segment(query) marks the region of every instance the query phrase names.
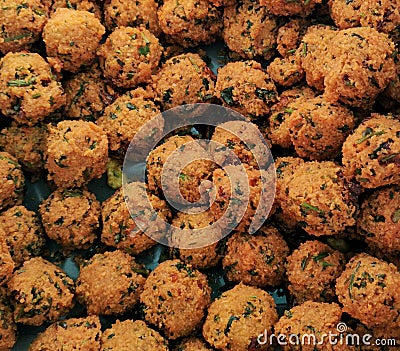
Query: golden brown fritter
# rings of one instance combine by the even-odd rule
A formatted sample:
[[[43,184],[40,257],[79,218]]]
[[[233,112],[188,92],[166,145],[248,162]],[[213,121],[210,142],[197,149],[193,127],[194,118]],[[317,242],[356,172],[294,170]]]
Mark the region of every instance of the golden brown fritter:
[[[1,183],[0,202],[0,210],[4,210],[14,205],[18,205],[22,203],[23,192],[25,183],[25,178],[20,166],[16,158],[6,152],[0,152],[0,179]]]

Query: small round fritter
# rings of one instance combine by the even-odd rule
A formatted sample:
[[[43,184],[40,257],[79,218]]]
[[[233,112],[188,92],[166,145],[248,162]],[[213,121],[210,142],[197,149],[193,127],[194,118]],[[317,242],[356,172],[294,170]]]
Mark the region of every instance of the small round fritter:
[[[178,345],[174,350],[175,351],[212,351],[213,349],[211,348],[201,339],[193,337],[189,337],[181,341]]]
[[[400,19],[399,4],[397,0],[380,0],[379,5],[373,0],[355,0],[351,1],[341,0],[329,0],[330,14],[337,27],[344,29],[352,27],[372,27],[381,32],[389,33],[395,30],[396,26],[400,26]]]
[[[194,330],[200,326],[205,313],[205,309],[209,306],[211,289],[208,285],[206,276],[194,269],[190,264],[186,264],[179,260],[168,260],[160,264],[149,276],[146,281],[143,292],[140,297],[141,302],[144,304],[145,320],[156,326],[165,333],[168,338],[173,340],[188,335]]]
[[[44,165],[44,156],[47,133],[47,127],[39,125],[29,127],[29,126],[18,125],[18,124],[14,122],[8,127],[3,129],[0,133],[0,147],[5,151],[9,153],[15,157],[21,165],[23,169],[34,174],[39,174],[43,171]]]
[[[11,155],[7,152],[0,152],[0,179],[1,183],[0,202],[0,210],[3,210],[14,205],[22,204],[22,199],[25,182],[25,179],[20,166],[16,158]]]
[[[14,321],[20,323],[30,325],[39,326],[46,322],[50,322],[55,321],[68,312],[74,305],[74,282],[58,267],[40,257],[36,257],[24,262],[23,266],[19,270],[15,271],[12,278],[8,283],[8,287],[14,308]]]
[[[96,0],[52,0],[41,0],[45,2],[48,1],[52,1],[51,12],[52,13],[53,13],[59,8],[67,8],[71,9],[76,10],[86,11],[94,14],[96,18],[98,18],[100,21],[102,17],[102,13],[100,3],[101,2],[97,3]]]
[[[13,273],[15,266],[15,264],[11,256],[6,240],[6,234],[2,227],[0,225],[0,285],[4,285],[11,277]],[[0,309],[1,311],[1,306]]]
[[[49,172],[48,179],[53,181],[59,187],[64,189],[83,186],[93,179],[100,178],[105,171],[108,158],[108,140],[105,131],[93,123],[80,120],[72,121],[65,120],[60,122],[55,126],[49,125],[49,134],[47,139],[46,160],[46,168]]]
[[[12,118],[20,124],[26,124],[31,125],[36,124],[65,104],[65,98],[61,84],[56,80],[52,73],[50,65],[39,55],[35,53],[18,52],[20,53],[9,53],[0,60],[0,109],[3,114]]]
[[[278,97],[275,85],[271,78],[262,68],[259,62],[251,61],[244,61],[242,62],[231,62],[219,69],[216,84],[216,96],[222,100],[224,106],[227,106],[252,119],[256,119],[269,114],[271,105],[276,102]]]
[[[105,77],[113,82],[116,86],[124,88],[131,88],[139,84],[148,82],[159,63],[163,49],[158,40],[151,32],[144,28],[120,27],[112,32],[98,51],[102,70]]]
[[[81,67],[90,65],[96,57],[96,51],[99,45],[100,40],[105,32],[105,29],[99,20],[91,13],[87,11],[83,11],[66,8],[59,8],[49,19],[43,30],[43,39],[46,45],[46,50],[49,61],[53,63],[53,66],[62,69],[76,73]]]
[[[112,88],[101,76],[101,71],[97,65],[93,65],[86,71],[76,74],[63,83],[66,96],[66,102],[65,113],[67,117],[93,121],[103,114],[104,109],[112,103],[116,94]]]
[[[132,255],[136,255],[154,246],[157,243],[152,239],[156,235],[161,237],[165,235],[166,227],[162,223],[160,227],[155,227],[156,224],[152,225],[151,219],[154,218],[154,212],[150,214],[146,208],[147,201],[150,201],[153,210],[165,221],[172,216],[166,202],[155,195],[149,193],[148,198],[138,198],[139,194],[143,193],[136,189],[143,185],[140,183],[131,183],[125,188],[121,188],[111,197],[103,202],[101,211],[103,226],[101,237],[101,241],[108,246],[114,247],[127,252]],[[137,217],[138,215],[143,222],[142,215],[151,220],[147,224],[147,230],[152,233],[152,238],[143,232],[138,227],[132,217]],[[127,203],[133,195],[135,198],[135,206],[129,205],[131,212],[129,212]]]
[[[343,232],[346,228],[354,225],[356,208],[354,204],[350,193],[341,180],[340,175],[341,168],[331,161],[315,162],[306,162],[297,166],[292,175],[284,178],[281,190],[287,196],[280,203],[284,215],[295,221],[308,233],[315,236],[330,235],[334,235]]]
[[[41,216],[43,226],[47,236],[66,248],[85,249],[89,248],[97,237],[97,229],[99,228],[100,210],[100,204],[96,199],[95,195],[84,189],[67,189],[63,190],[57,190],[41,203],[39,211]]]
[[[241,351],[246,350],[257,345],[257,337],[265,332],[270,333],[278,318],[273,298],[266,292],[260,289],[240,284],[232,289],[223,293],[220,298],[214,301],[209,308],[207,317],[203,327],[203,336],[208,343],[219,350]],[[267,349],[266,346],[259,345],[261,350]]]
[[[125,155],[126,150],[138,131],[148,122],[154,117],[156,117],[160,112],[158,108],[153,101],[152,94],[147,93],[141,88],[130,91],[119,97],[109,106],[105,108],[103,115],[95,122],[106,131],[109,141],[109,147],[111,151],[116,152],[121,155]],[[154,133],[146,142],[151,142],[151,138],[155,138],[162,135],[163,125],[157,125],[158,129]],[[152,123],[152,128],[156,128],[154,123]]]
[[[189,1],[175,0],[165,0],[158,10],[158,17],[161,30],[166,34],[167,40],[187,48],[196,46],[202,44],[209,44],[213,42],[220,36],[223,25],[222,20],[222,11],[211,4],[209,0],[193,0]]]
[[[335,281],[344,269],[345,259],[344,255],[338,251],[334,250],[324,243],[315,240],[313,241],[308,241],[300,245],[287,259],[286,271],[289,282],[289,291],[295,298],[297,303],[302,303],[308,300],[320,302],[331,302],[335,296]]]
[[[105,25],[109,31],[111,31],[118,27],[144,27],[158,37],[161,33],[161,30],[159,26],[157,14],[158,4],[156,0],[140,0],[133,2],[129,0],[112,0],[105,3],[104,8]]]
[[[277,0],[260,0],[260,4],[267,7],[269,11],[271,11],[274,15],[281,16],[286,16],[299,15],[305,17],[311,13],[317,4],[321,4],[322,0],[313,0],[299,1]]]
[[[273,145],[278,145],[284,148],[288,148],[292,147],[292,143],[290,133],[289,124],[291,120],[291,117],[294,111],[305,102],[315,97],[315,93],[308,87],[297,87],[283,91],[279,97],[279,102],[271,106],[271,114],[269,120],[269,127],[267,133]]]
[[[380,188],[363,200],[360,213],[357,219],[357,224],[358,234],[362,235],[365,240],[369,245],[376,246],[381,250],[395,253],[400,251],[400,188],[397,184],[384,188]]]
[[[43,5],[42,1],[38,0],[21,1],[19,0],[2,0],[0,8],[0,22],[2,26],[0,37],[0,50],[4,55],[8,52],[14,52],[29,49],[32,44],[39,39],[44,26],[48,17],[48,9]]]
[[[325,160],[333,158],[339,155],[344,142],[355,126],[355,120],[352,111],[336,103],[330,104],[323,96],[319,96],[312,99],[308,99],[302,103],[296,105],[296,110],[294,110],[290,117],[289,125],[292,143],[298,155],[303,158],[308,158],[312,160]]]
[[[338,339],[336,340],[334,335],[339,336],[337,326],[341,321],[342,311],[339,305],[335,303],[330,304],[318,302],[307,301],[302,304],[285,311],[284,315],[278,321],[275,326],[275,334],[286,336],[287,345],[281,345],[284,351],[316,351],[351,350],[354,348],[347,345],[341,346]],[[299,345],[292,344],[295,338],[289,338],[289,336],[298,336]],[[331,343],[327,336],[331,334]],[[310,336],[308,339],[304,337],[306,335]],[[315,343],[313,343],[313,336],[315,337]],[[327,335],[323,339],[321,335]],[[303,337],[304,343],[301,343]],[[292,340],[291,344],[288,340]]]
[[[29,351],[42,351],[61,350],[92,351],[100,350],[101,326],[100,320],[98,316],[87,316],[89,317],[64,319],[51,325],[44,331],[39,334],[29,347]]]
[[[139,296],[143,289],[143,285],[146,279],[142,276],[135,272],[139,267],[135,262],[133,257],[121,251],[117,250],[112,252],[106,252],[103,254],[96,254],[90,260],[86,261],[81,265],[79,276],[76,283],[76,293],[78,301],[86,307],[88,314],[105,315],[119,315],[131,310],[139,300]]]
[[[180,105],[205,102],[211,99],[214,93],[214,84],[215,76],[198,54],[189,53],[176,56],[169,59],[165,62],[159,72],[153,78],[153,87],[158,99],[162,106],[164,111]]]
[[[400,273],[395,265],[387,263],[372,256],[363,253],[354,257],[350,260],[341,276],[337,279],[336,286],[336,293],[340,302],[343,306],[343,311],[347,313],[352,317],[358,319],[369,328],[384,328],[392,332],[392,337],[400,337],[400,291],[398,287],[400,283]]]
[[[33,257],[40,255],[45,244],[45,241],[42,228],[38,217],[36,213],[28,210],[23,206],[15,206],[0,214],[0,227],[4,232],[6,241],[12,257],[14,261],[18,266]]]
[[[275,83],[281,86],[285,87],[289,87],[301,81],[304,77],[304,72],[301,66],[301,61],[298,55],[292,55],[284,58],[275,58],[270,64],[267,68],[267,72]]]
[[[393,184],[399,184],[400,180],[400,121],[391,116],[385,116],[373,114],[371,118],[367,119],[362,123],[358,127],[346,140],[343,145],[343,171],[346,178],[356,180],[363,188],[376,188],[382,186]]]
[[[172,248],[173,255],[174,255],[185,263],[190,263],[195,269],[207,269],[216,266],[222,258],[221,251],[221,245],[218,241],[222,238],[220,229],[211,230],[211,228],[207,231],[207,244],[210,243],[212,244],[204,246],[205,243],[200,243],[205,240],[203,236],[196,235],[196,229],[204,229],[216,222],[216,219],[210,210],[206,210],[199,213],[190,213],[178,212],[171,222],[172,227],[171,232],[170,244],[174,247],[178,246],[183,246],[196,247],[194,248]],[[189,230],[188,234],[181,234],[180,230]],[[179,230],[174,231],[174,227]]]
[[[227,240],[227,250],[222,262],[224,269],[227,273],[227,279],[236,283],[242,282],[248,285],[260,287],[271,286],[278,286],[283,280],[285,271],[284,266],[285,260],[289,253],[289,249],[286,243],[277,229],[270,226],[265,226],[255,235],[251,235],[247,233],[236,233]]]
[[[148,186],[149,190],[156,193],[160,193],[168,191],[168,196],[170,200],[180,204],[184,200],[193,203],[207,200],[205,190],[201,188],[201,182],[210,179],[213,171],[216,165],[210,160],[204,159],[196,159],[192,153],[187,151],[191,147],[190,143],[196,141],[190,136],[172,136],[166,141],[154,149],[149,155],[147,160]],[[183,166],[179,175],[179,188],[177,189],[169,185],[173,182],[168,177],[169,173],[163,176],[163,171],[167,173],[166,166],[167,162],[174,166],[173,168],[179,170],[174,165],[178,163]],[[179,155],[185,152],[184,157]],[[189,156],[195,160],[187,159]],[[188,164],[185,167],[186,160]],[[175,174],[170,175],[175,177]]]
[[[7,294],[6,288],[2,288],[0,292],[0,349],[5,351],[7,350],[11,350],[16,342],[16,338],[17,326],[14,321],[13,314]]]
[[[283,25],[278,29],[277,42],[277,50],[282,57],[286,57],[290,56],[295,52],[299,45],[308,27],[309,23],[306,19],[297,18],[293,18]]]
[[[117,320],[112,326],[111,328],[105,330],[102,336],[101,350],[104,351],[129,351],[168,351],[168,342],[156,331],[148,327],[145,322],[139,320],[135,321],[129,320],[122,321]]]
[[[256,57],[261,57],[267,61],[274,55],[275,51],[277,35],[277,22],[275,17],[268,11],[266,7],[259,5],[259,1],[255,0],[243,0],[224,9],[224,22],[223,37],[226,44],[230,50],[238,54],[243,58],[248,59],[252,59]]]

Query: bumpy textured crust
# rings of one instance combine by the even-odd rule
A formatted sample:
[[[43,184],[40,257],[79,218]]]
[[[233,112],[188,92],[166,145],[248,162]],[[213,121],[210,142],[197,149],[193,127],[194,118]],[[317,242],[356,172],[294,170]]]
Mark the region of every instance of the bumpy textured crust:
[[[72,318],[59,321],[51,325],[43,332],[39,334],[29,347],[29,351],[46,351],[61,350],[92,351],[97,351],[100,349],[101,327],[99,316],[87,316],[89,317],[77,318]]]
[[[124,88],[132,88],[137,85],[148,81],[158,65],[162,54],[162,48],[157,38],[145,28],[119,27],[112,32],[108,37],[105,43],[99,48],[98,53],[100,60],[102,70],[105,77],[113,82],[116,86]]]
[[[294,220],[310,234],[317,236],[338,234],[344,231],[346,227],[353,226],[355,222],[354,216],[357,209],[351,200],[350,194],[341,181],[339,175],[341,168],[331,161],[315,162],[302,163],[295,169],[292,175],[283,179],[282,189],[287,197],[280,204],[284,215]]]
[[[135,272],[138,266],[130,255],[118,250],[111,252],[107,252],[103,254],[96,254],[89,260],[84,262],[81,267],[79,276],[76,283],[76,293],[78,301],[86,307],[88,314],[105,315],[119,315],[131,310],[139,300],[139,296],[143,289],[143,285],[145,281],[144,277]]]
[[[126,320],[122,322],[118,320],[112,326],[111,328],[105,330],[102,336],[102,342],[101,351],[129,351],[168,351],[168,343],[158,332],[148,327],[145,322],[137,320],[138,321]]]
[[[74,305],[74,283],[63,271],[53,264],[40,257],[36,257],[26,261],[20,269],[14,272],[13,276],[8,283],[8,287],[14,309],[14,318],[15,322],[37,326],[41,325],[46,322],[50,322],[55,321],[68,312]]]
[[[95,195],[84,189],[66,189],[64,190],[57,190],[41,203],[39,210],[43,226],[47,236],[67,248],[86,249],[90,247],[97,237],[97,229],[99,228],[100,208],[100,204],[96,199]]]
[[[15,157],[21,165],[24,170],[35,174],[39,174],[43,171],[44,165],[44,154],[47,135],[47,128],[44,126],[38,125],[30,127],[28,126],[19,125],[14,122],[8,127],[3,129],[0,133],[0,147],[5,151],[9,153]]]
[[[397,184],[385,188],[381,188],[376,190],[365,199],[361,205],[361,210],[357,219],[357,224],[358,234],[362,235],[366,242],[370,245],[378,247],[380,250],[395,253],[400,251],[400,188]]]
[[[114,247],[133,255],[136,255],[154,246],[156,243],[153,239],[161,238],[165,235],[166,229],[165,224],[152,221],[155,217],[156,212],[165,221],[171,217],[171,213],[166,202],[155,195],[149,194],[147,198],[138,198],[139,194],[137,187],[141,187],[142,183],[131,183],[124,188],[120,188],[112,197],[103,202],[101,212],[103,225],[101,237],[102,242],[109,246]],[[152,239],[140,229],[136,224],[135,220],[138,220],[139,215],[142,223],[152,233]],[[147,204],[150,200],[153,212],[149,212]],[[133,197],[135,201],[135,206],[131,205]],[[129,204],[130,213],[127,204]],[[147,223],[143,222],[146,219]]]
[[[218,72],[215,95],[222,101],[224,106],[231,108],[237,111],[247,117],[255,119],[266,115],[270,112],[270,108],[273,103],[277,101],[277,91],[274,83],[267,73],[262,68],[259,62],[252,61],[245,61],[241,62],[232,62],[219,69]]]
[[[63,0],[42,0],[43,3],[52,2],[51,9],[51,13],[53,13],[59,8],[66,8],[76,10],[86,11],[94,14],[97,19],[102,20],[102,15],[100,3],[96,3],[96,0],[67,0],[69,1]]]
[[[130,27],[144,27],[158,37],[161,33],[161,30],[159,26],[157,14],[158,4],[155,0],[139,0],[134,2],[127,0],[111,0],[104,5],[104,19],[106,27],[110,31],[117,27],[129,26]]]
[[[17,326],[13,318],[13,314],[7,294],[6,288],[1,288],[0,295],[0,349],[6,351],[11,350],[16,342],[17,339],[16,334],[17,330]]]
[[[308,300],[320,302],[331,302],[335,296],[335,281],[344,269],[345,259],[344,255],[338,251],[334,250],[327,245],[315,240],[313,241],[308,241],[300,245],[287,259],[287,276],[290,284],[289,289],[290,293],[295,297],[297,303],[302,303]]]
[[[69,79],[65,81],[63,85],[65,90],[66,100],[65,112],[68,117],[93,121],[103,114],[104,109],[113,102],[115,94],[114,90],[106,82],[101,76],[101,72],[97,64],[91,66],[88,70],[78,73]]]
[[[48,8],[39,0],[30,0],[22,3],[17,0],[2,0],[0,8],[0,22],[2,25],[2,29],[0,37],[0,50],[4,55],[8,52],[14,52],[22,50],[28,50],[33,43],[38,40],[48,17]]]
[[[178,345],[174,350],[175,351],[212,351],[213,349],[211,348],[201,339],[193,337],[189,337],[181,341]]]
[[[260,0],[260,4],[267,7],[273,14],[280,16],[290,16],[295,15],[306,16],[310,14],[313,10],[316,5],[322,2],[322,0],[298,1],[276,0]]]
[[[227,272],[227,278],[236,283],[242,282],[248,285],[260,287],[269,286],[277,286],[282,282],[285,274],[284,262],[289,253],[289,248],[277,229],[266,226],[261,229],[257,235],[252,235],[245,233],[237,233],[230,237],[227,243],[227,250],[222,263],[224,268]]]
[[[18,205],[22,203],[22,195],[25,183],[25,178],[21,170],[21,167],[18,162],[16,158],[6,152],[0,152],[0,177],[1,183],[0,206],[0,210],[4,210],[14,205]]]
[[[289,87],[299,82],[304,78],[304,74],[299,57],[295,55],[293,55],[283,58],[275,58],[267,68],[267,72],[271,77],[274,82],[280,86]]]
[[[238,54],[243,58],[248,59],[252,59],[256,57],[261,57],[266,60],[270,59],[274,55],[275,51],[277,35],[277,22],[275,17],[264,7],[259,5],[259,1],[253,0],[245,0],[239,2],[224,9],[224,22],[223,37],[225,42],[229,49]]]
[[[6,235],[4,237],[14,261],[18,266],[33,257],[40,255],[45,244],[45,241],[42,228],[38,217],[36,213],[28,210],[23,206],[15,206],[0,214],[0,226]]]
[[[97,18],[90,12],[70,9],[66,8],[58,8],[48,21],[43,30],[43,39],[46,45],[46,51],[50,61],[56,67],[75,73],[79,71],[81,67],[90,65],[96,57],[96,51],[99,45],[100,40],[105,32],[105,28]]]
[[[240,284],[232,289],[223,293],[220,298],[214,301],[209,308],[207,317],[203,327],[203,335],[207,342],[219,350],[243,351],[248,349],[257,345],[257,337],[265,331],[270,334],[273,325],[277,322],[278,318],[273,298],[266,292],[260,289]],[[259,345],[261,350],[267,350],[266,346]]]
[[[165,62],[159,72],[153,78],[153,87],[159,101],[165,110],[184,104],[199,103],[208,101],[212,98],[214,91],[214,84],[215,76],[198,54],[188,53],[172,57]]]
[[[158,18],[161,29],[166,35],[168,40],[184,47],[191,47],[202,44],[209,44],[213,42],[220,36],[223,25],[222,22],[222,15],[220,10],[211,4],[209,0],[165,0],[158,10]]]
[[[193,330],[200,326],[206,310],[210,302],[210,296],[211,290],[207,282],[206,276],[194,269],[188,264],[186,264],[179,260],[169,260],[162,263],[150,274],[146,281],[143,292],[140,298],[141,302],[145,305],[145,320],[162,330],[169,339],[176,339],[180,337],[189,335]]]
[[[6,235],[1,226],[0,228],[0,284],[2,285],[10,279],[13,273],[15,266],[15,264],[11,256],[9,248],[6,241]]]
[[[356,180],[363,188],[376,188],[382,186],[400,183],[400,121],[390,116],[385,116],[373,114],[371,118],[364,121],[358,127],[344,142],[342,151],[343,155],[343,170],[344,174],[347,178]]]
[[[396,266],[387,263],[372,256],[363,253],[354,257],[350,260],[341,276],[337,279],[336,286],[336,293],[340,302],[343,306],[344,312],[348,313],[353,317],[358,319],[369,328],[374,329],[386,330],[386,334],[390,333],[392,337],[399,338],[400,334],[399,312],[400,306],[400,292],[398,288],[400,280],[400,274]]]
[[[39,55],[35,53],[20,52],[16,53],[9,53],[2,58],[0,62],[0,109],[2,113],[14,119],[20,124],[34,125],[40,122],[47,116],[61,107],[65,104],[65,97],[60,83],[56,81],[51,71],[50,65]]]
[[[312,160],[325,160],[334,158],[339,155],[344,142],[353,129],[355,124],[355,120],[352,111],[338,104],[330,104],[323,96],[319,96],[296,105],[296,108],[291,115],[289,123],[292,145],[293,143],[296,153],[303,158],[308,158]]]
[[[108,140],[106,134],[103,129],[93,123],[80,120],[74,121],[65,120],[60,122],[55,126],[49,125],[49,133],[47,141],[46,158],[46,168],[49,172],[48,179],[53,181],[59,187],[64,189],[83,186],[93,179],[100,178],[105,171],[108,158]]]
[[[282,57],[287,57],[292,55],[296,50],[300,44],[301,40],[305,33],[309,24],[306,19],[297,18],[293,18],[283,25],[278,29],[277,42],[277,50]]]

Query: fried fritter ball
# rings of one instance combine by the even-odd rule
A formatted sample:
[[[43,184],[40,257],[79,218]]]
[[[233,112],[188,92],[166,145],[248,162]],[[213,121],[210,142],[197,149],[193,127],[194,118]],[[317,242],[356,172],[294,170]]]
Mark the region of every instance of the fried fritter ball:
[[[31,258],[40,255],[45,244],[42,226],[36,213],[25,208],[25,207],[21,205],[19,206],[15,206],[0,214],[0,227],[5,233],[5,239],[13,259],[17,266],[19,266]]]
[[[119,27],[114,30],[108,37],[105,43],[99,48],[98,53],[102,70],[105,78],[109,79],[117,86],[123,88],[132,88],[139,84],[148,82],[159,63],[163,49],[158,40],[154,35],[145,28]]]
[[[112,103],[116,94],[110,85],[102,78],[100,70],[97,65],[93,65],[87,70],[76,74],[64,82],[64,88],[66,96],[66,100],[65,113],[68,117],[92,121],[97,120],[103,113],[105,108]]]
[[[22,203],[22,199],[25,182],[25,178],[20,166],[16,158],[15,158],[7,152],[0,152],[0,179],[1,183],[0,202],[0,210],[4,210],[14,205],[18,205]]]
[[[15,266],[15,264],[11,256],[9,248],[6,241],[6,234],[0,225],[0,285],[2,285],[10,279],[13,273]],[[0,306],[0,310],[1,312],[1,308]],[[1,302],[0,305],[1,307]]]
[[[387,263],[372,256],[363,253],[354,256],[346,266],[345,270],[337,280],[336,285],[336,293],[340,302],[343,306],[343,311],[358,319],[369,328],[374,329],[383,329],[390,330],[392,337],[400,338],[400,312],[400,291],[398,288],[400,281],[400,274],[396,266]]]
[[[146,321],[156,326],[165,333],[168,338],[173,340],[183,336],[187,336],[194,330],[200,326],[205,313],[205,309],[209,306],[211,289],[208,285],[206,276],[194,269],[190,264],[186,264],[179,260],[169,260],[162,263],[150,274],[145,283],[144,290],[140,297],[141,302],[145,305],[144,313]]]
[[[165,62],[159,72],[153,78],[153,87],[158,99],[164,110],[167,110],[180,105],[205,102],[211,99],[214,93],[214,84],[215,76],[198,54],[188,53],[172,57]]]
[[[283,216],[289,218],[289,221],[295,221],[308,233],[315,236],[334,235],[343,232],[346,228],[354,225],[356,208],[349,191],[345,186],[341,180],[340,175],[341,168],[331,161],[315,162],[306,162],[298,165],[291,175],[283,178],[283,183],[281,189],[286,196],[280,203],[283,212]]]
[[[170,42],[178,44],[186,48],[196,46],[202,44],[209,44],[213,42],[220,36],[223,25],[222,20],[222,14],[220,10],[211,4],[209,0],[192,0],[188,1],[176,0],[165,0],[158,10],[158,17],[161,30],[166,34],[167,38]]]
[[[292,86],[297,83],[301,81],[304,77],[304,72],[301,66],[300,58],[295,55],[291,55],[291,56],[280,58],[279,57],[274,59],[267,68],[267,72],[275,83],[281,86],[288,87]]]
[[[103,128],[106,132],[109,140],[109,146],[110,150],[124,156],[129,145],[136,134],[144,125],[158,115],[160,111],[153,101],[152,94],[147,93],[141,88],[131,91],[129,91],[116,99],[110,106],[106,107],[102,116],[97,120],[96,124]],[[151,138],[157,139],[161,134],[164,126],[160,124],[156,126],[159,128],[155,130],[155,122],[152,126],[154,134],[147,139],[146,142],[151,142]],[[159,119],[160,123],[163,120]]]
[[[158,21],[157,13],[158,7],[158,2],[154,0],[140,0],[133,2],[129,0],[112,0],[105,3],[104,8],[105,25],[110,32],[115,28],[120,27],[144,27],[158,37],[162,33]]]
[[[223,37],[225,42],[229,49],[238,54],[243,58],[248,59],[253,59],[256,57],[261,57],[266,60],[270,59],[274,55],[275,51],[277,35],[277,22],[275,17],[268,11],[266,7],[259,5],[259,1],[253,0],[244,0],[229,6],[224,9],[224,22]]]
[[[3,114],[14,119],[20,124],[35,125],[47,116],[61,107],[65,104],[65,98],[61,84],[55,78],[52,73],[50,65],[38,54],[34,53],[20,52],[16,53],[9,53],[0,60],[0,109]]]
[[[88,314],[105,315],[119,315],[131,310],[136,305],[139,300],[139,296],[143,289],[143,285],[146,279],[142,276],[135,272],[139,267],[131,256],[121,251],[117,250],[112,252],[106,252],[103,254],[96,254],[91,259],[84,262],[80,268],[79,276],[76,282],[76,293],[78,301],[86,307]]]
[[[306,19],[298,18],[293,18],[283,25],[278,29],[277,42],[277,50],[282,57],[288,57],[294,54],[300,43],[308,27],[309,23]]]
[[[190,338],[183,339],[174,350],[175,351],[213,351],[213,349],[208,346],[203,340],[195,337],[188,337]]]
[[[286,16],[299,15],[305,17],[311,13],[317,4],[321,4],[322,0],[310,0],[302,1],[293,0],[295,1],[281,0],[260,0],[260,5],[266,6],[272,13],[278,16]]]
[[[257,337],[265,331],[270,333],[274,324],[277,322],[278,318],[273,298],[266,292],[260,289],[239,284],[232,289],[223,293],[218,299],[213,302],[209,308],[206,320],[203,326],[203,336],[208,343],[219,350],[228,351],[241,351],[249,349],[257,344]],[[259,345],[261,350],[267,350],[266,346]]]
[[[57,190],[41,203],[39,210],[44,229],[48,237],[54,240],[65,248],[88,249],[97,237],[97,229],[99,228],[100,210],[100,204],[92,193],[84,189],[67,189],[63,190]]]
[[[94,0],[41,0],[45,2],[48,1],[52,1],[51,12],[52,13],[53,13],[59,8],[66,8],[76,10],[86,11],[94,14],[96,18],[100,20],[102,19],[102,15],[101,6]]]
[[[0,349],[6,351],[12,349],[15,344],[17,339],[16,335],[17,331],[17,326],[15,322],[14,323],[13,313],[8,296],[7,297],[7,292],[6,288],[2,288],[0,292]]]
[[[289,253],[289,248],[279,232],[273,227],[269,226],[265,226],[255,235],[237,232],[227,240],[227,249],[222,262],[224,269],[227,273],[227,279],[236,283],[242,282],[245,284],[258,287],[273,286],[278,286],[283,280],[285,271],[284,266],[285,260]]]
[[[223,105],[233,109],[251,119],[256,119],[265,116],[269,114],[271,105],[277,101],[278,94],[274,83],[268,74],[264,71],[259,63],[254,61],[245,61],[241,62],[232,62],[218,69],[218,73],[216,87],[216,96],[223,101]]]
[[[320,302],[331,302],[335,296],[335,283],[336,279],[344,269],[345,259],[344,255],[338,251],[334,250],[327,245],[314,239],[313,241],[308,241],[300,245],[287,259],[286,271],[289,282],[289,291],[295,298],[297,303],[302,303],[308,300]]]
[[[352,111],[336,103],[330,104],[323,96],[319,96],[312,99],[308,99],[302,103],[296,105],[296,110],[294,110],[290,117],[289,125],[292,143],[298,155],[303,158],[308,158],[312,160],[327,160],[338,156],[342,148],[343,143],[354,128],[355,124],[355,120]]]
[[[104,27],[98,19],[91,13],[87,11],[83,11],[66,8],[59,8],[49,19],[43,30],[43,39],[46,45],[46,51],[50,61],[55,67],[76,73],[84,66],[88,66],[94,61],[99,43],[105,31]]]
[[[21,0],[2,0],[0,3],[0,22],[2,27],[0,34],[0,50],[4,55],[8,52],[14,52],[29,49],[33,43],[39,39],[44,26],[48,18],[48,8],[39,0],[19,1]]]
[[[57,320],[71,309],[74,305],[74,282],[58,267],[40,257],[36,257],[24,262],[23,266],[19,270],[15,271],[12,278],[8,283],[8,287],[14,309],[14,320],[19,323],[36,326],[41,325],[46,322],[52,322]]]
[[[47,127],[39,125],[29,127],[29,126],[18,125],[18,124],[14,122],[8,127],[3,129],[0,133],[0,147],[5,151],[9,153],[15,157],[21,165],[23,169],[37,175],[43,172],[44,166],[44,155],[47,136]]]
[[[156,331],[148,327],[145,322],[139,320],[135,321],[129,320],[122,321],[117,320],[111,327],[105,330],[102,336],[102,344],[101,351],[121,351],[125,350],[136,351],[168,351],[168,342]]]
[[[393,184],[399,184],[400,180],[400,121],[391,116],[385,116],[377,114],[373,114],[370,118],[361,123],[355,131],[344,142],[342,151],[343,155],[343,172],[346,178],[356,180],[363,188],[376,188],[382,186]]]
[[[29,351],[47,351],[60,350],[93,351],[100,350],[101,326],[100,320],[98,316],[87,316],[89,317],[77,318],[71,318],[62,320],[50,325],[47,329],[39,334],[29,347]]]
[[[93,179],[100,178],[105,171],[108,158],[108,140],[105,131],[92,122],[87,122],[82,120],[70,121],[66,120],[60,122],[55,126],[49,125],[49,133],[47,141],[46,158],[46,168],[49,172],[48,179],[53,181],[59,187],[64,189],[83,186]]]
[[[157,242],[152,239],[162,238],[165,234],[166,226],[164,223],[159,226],[153,220],[156,213],[165,221],[171,217],[171,212],[166,202],[155,195],[149,193],[148,198],[138,198],[139,194],[138,187],[142,187],[142,183],[130,183],[125,188],[121,188],[111,197],[103,202],[101,212],[103,224],[101,238],[102,242],[109,246],[115,247],[132,255],[136,255],[154,246]],[[151,238],[138,227],[133,217],[137,220],[138,215],[147,217],[144,219],[140,218],[141,222],[146,225],[147,230]],[[147,201],[150,201],[153,212],[149,212],[146,208]],[[135,205],[126,205],[131,203],[134,196],[135,200]],[[144,223],[145,219],[148,222]]]
[[[394,185],[384,188],[377,189],[362,201],[360,214],[357,219],[357,226],[358,232],[365,240],[369,245],[378,247],[381,251],[393,253],[395,254],[400,251],[400,189],[399,185]]]

